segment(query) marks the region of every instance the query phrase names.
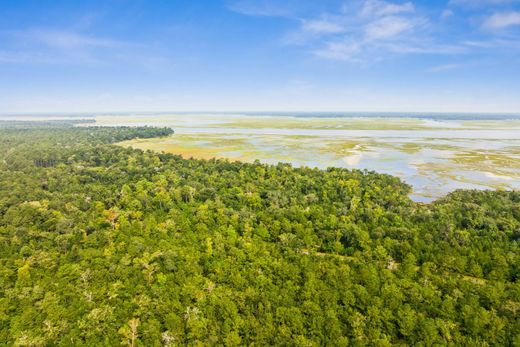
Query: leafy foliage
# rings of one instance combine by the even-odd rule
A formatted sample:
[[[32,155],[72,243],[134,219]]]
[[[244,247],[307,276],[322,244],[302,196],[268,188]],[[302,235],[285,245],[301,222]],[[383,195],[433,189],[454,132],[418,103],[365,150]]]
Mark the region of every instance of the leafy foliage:
[[[295,168],[287,164],[269,165],[210,160],[187,160],[177,156],[122,148],[111,144],[124,139],[170,135],[172,130],[159,128],[73,128],[66,125],[38,127],[17,125],[0,131],[0,340],[7,345],[31,346],[108,345],[150,346],[199,345],[290,345],[307,346],[330,345],[512,345],[520,342],[520,291],[519,278],[520,192],[504,191],[457,191],[431,205],[415,204],[407,196],[411,188],[395,177],[360,170]]]

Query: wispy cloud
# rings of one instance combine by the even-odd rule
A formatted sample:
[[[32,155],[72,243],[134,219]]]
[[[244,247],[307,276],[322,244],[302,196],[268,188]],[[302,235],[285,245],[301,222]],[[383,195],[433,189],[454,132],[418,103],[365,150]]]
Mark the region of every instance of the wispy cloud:
[[[346,39],[343,41],[328,42],[323,46],[313,51],[313,53],[316,57],[333,60],[346,61],[360,61],[355,57],[361,53],[364,48],[362,44],[351,40]]]
[[[450,9],[444,9],[441,14],[441,18],[443,19],[447,19],[454,16],[454,12]]]
[[[386,16],[374,21],[367,24],[364,29],[365,33],[365,39],[370,41],[393,38],[401,35],[411,30],[419,25],[421,21],[413,19],[403,17],[393,16]]]
[[[30,29],[14,33],[19,38],[20,38],[38,43],[52,48],[65,49],[92,48],[117,48],[129,45],[129,43],[127,43],[106,38],[88,35],[72,31],[64,30],[41,28],[36,29]]]
[[[316,20],[303,20],[301,29],[306,32],[314,33],[318,34],[327,33],[340,33],[345,31],[344,26],[339,23],[337,23],[328,19],[318,19]]]
[[[11,51],[0,51],[0,63],[4,63],[15,64],[20,63],[35,62],[54,63],[55,61],[54,59],[50,58],[44,54],[37,52],[12,51]]]
[[[458,44],[446,44],[430,42],[426,40],[418,40],[414,41],[401,43],[397,42],[398,43],[384,43],[380,44],[380,46],[391,52],[405,54],[419,54],[440,55],[444,55],[461,54],[467,52],[467,48],[462,45]]]
[[[400,54],[443,54],[463,50],[452,46],[434,42],[426,33],[430,23],[428,18],[418,13],[415,5],[411,2],[398,3],[390,1],[376,0],[348,1],[335,12],[322,12],[318,17],[300,18],[298,30],[286,34],[283,39],[283,43],[309,46],[308,50],[316,57],[324,59],[357,62],[367,62],[374,59],[379,61],[380,57],[368,57],[369,53],[382,55],[386,52]],[[285,12],[279,8],[269,7],[270,11],[265,11],[265,2],[263,7],[255,7],[254,15],[278,15]],[[251,11],[249,7],[247,11],[241,12],[250,15]]]
[[[109,59],[113,59],[115,53],[122,48],[129,48],[131,44],[120,41],[89,35],[79,33],[74,31],[44,28],[29,28],[31,29],[21,30],[4,33],[5,41],[8,43],[0,53],[0,63],[9,64],[39,64],[62,65],[102,65],[107,63]]]
[[[498,12],[493,14],[485,19],[483,26],[488,29],[502,29],[507,28],[512,26],[516,26],[520,25],[520,12],[514,11],[509,11],[507,12]]]
[[[493,49],[501,47],[520,48],[520,41],[516,40],[505,39],[499,38],[491,38],[493,39],[477,40],[466,40],[461,42],[461,44],[472,47],[487,49]]]
[[[174,66],[171,60],[161,54],[157,54],[150,50],[145,50],[146,45],[138,42],[125,41],[63,28],[59,29],[53,28],[30,28],[28,29],[1,33],[6,43],[0,53],[0,63],[5,64],[54,65],[81,65],[85,66],[130,65],[143,68],[149,71],[164,71],[170,69]]]
[[[104,60],[99,59],[88,52],[75,51],[65,52],[60,52],[44,50],[31,49],[27,50],[8,50],[0,51],[0,63],[7,64],[22,64],[39,65],[43,64],[48,65],[99,65],[104,63]]]
[[[372,18],[405,13],[411,13],[415,11],[415,6],[410,2],[405,3],[401,4],[396,4],[384,1],[378,0],[366,0],[363,5],[359,15],[363,17],[368,17]],[[344,8],[347,9],[347,7]]]
[[[369,0],[362,2],[352,3],[342,6],[341,13],[330,16],[339,30],[330,37],[325,37],[323,44],[318,43],[312,51],[316,57],[335,60],[354,61],[367,60],[366,53],[377,51],[399,52],[416,50],[414,40],[415,34],[428,25],[428,20],[417,14],[415,7],[411,2],[399,4],[378,0]],[[336,23],[343,23],[342,27]],[[340,26],[343,30],[339,31]]]
[[[509,5],[517,3],[520,3],[520,0],[450,0],[448,4],[450,6],[454,6],[474,8],[479,8],[493,6],[502,6]]]
[[[444,64],[432,67],[427,70],[427,72],[434,73],[436,73],[448,71],[452,70],[457,69],[463,66],[462,64],[455,63],[451,63],[449,64]]]
[[[256,2],[242,0],[235,4],[234,10],[240,9],[243,14],[252,15],[287,16],[299,24],[296,29],[283,35],[283,43],[303,46],[316,57],[324,59],[367,63],[398,54],[443,54],[447,55],[467,53],[473,50],[485,50],[488,45],[499,46],[496,39],[501,34],[507,33],[506,29],[520,24],[520,12],[508,10],[511,5],[520,2],[520,0],[451,0],[446,7],[442,8],[436,13],[430,9],[424,11],[411,1],[404,2],[395,0],[358,0],[346,1],[334,11],[320,11],[318,15],[296,16],[293,6],[290,12],[284,2],[269,0],[260,0]],[[465,31],[466,37],[450,35],[448,28],[462,25],[474,29]],[[495,9],[494,13],[482,19],[482,5]],[[473,15],[474,10],[469,8],[479,8],[480,18]],[[446,20],[456,16],[461,20],[456,22]],[[487,34],[479,29],[481,25],[487,30]],[[478,42],[478,45],[466,44],[471,41]],[[464,18],[460,17],[460,13],[467,13]]]
[[[291,17],[294,13],[294,7],[291,1],[282,2],[271,0],[240,0],[232,2],[228,5],[228,8],[233,11],[238,13],[250,16],[282,17]]]

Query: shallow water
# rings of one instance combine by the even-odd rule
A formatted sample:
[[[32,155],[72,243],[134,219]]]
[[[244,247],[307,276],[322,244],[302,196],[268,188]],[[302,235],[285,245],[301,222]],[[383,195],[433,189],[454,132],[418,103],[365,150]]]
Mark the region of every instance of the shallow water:
[[[307,136],[360,138],[367,137],[371,138],[426,139],[488,139],[497,140],[518,139],[520,135],[518,130],[505,130],[501,129],[493,130],[447,130],[443,129],[426,131],[422,130],[339,130],[333,129],[329,130],[297,129],[286,129],[268,128],[258,129],[236,128],[207,128],[201,127],[197,128],[185,127],[177,127],[176,129],[178,134],[218,134],[227,135],[231,134],[254,135],[274,135]],[[145,126],[151,124],[141,124]]]

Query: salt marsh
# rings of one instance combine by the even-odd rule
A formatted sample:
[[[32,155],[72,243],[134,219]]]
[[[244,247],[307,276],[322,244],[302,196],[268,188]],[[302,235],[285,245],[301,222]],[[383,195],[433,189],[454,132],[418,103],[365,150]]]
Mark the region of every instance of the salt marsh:
[[[520,120],[437,119],[397,117],[301,117],[284,115],[264,116],[209,114],[190,115],[154,115],[96,116],[96,125],[109,126],[128,125],[168,126],[174,128],[176,133],[170,137],[157,139],[137,139],[119,143],[123,146],[174,153],[187,157],[207,159],[215,157],[250,162],[257,160],[267,163],[289,162],[296,166],[305,166],[323,168],[334,166],[347,168],[366,169],[398,176],[414,188],[411,196],[414,200],[427,202],[440,197],[456,189],[520,189]]]

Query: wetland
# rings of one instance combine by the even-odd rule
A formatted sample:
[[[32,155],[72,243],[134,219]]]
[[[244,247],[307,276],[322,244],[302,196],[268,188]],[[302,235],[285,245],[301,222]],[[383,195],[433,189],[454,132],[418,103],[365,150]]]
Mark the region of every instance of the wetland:
[[[429,202],[457,189],[520,189],[520,119],[481,119],[448,117],[444,118],[383,116],[359,117],[276,115],[176,114],[155,115],[113,115],[96,116],[94,126],[168,126],[174,128],[175,134],[167,138],[135,139],[119,143],[120,145],[148,150],[167,152],[200,159],[225,158],[234,161],[252,162],[256,160],[266,163],[288,162],[295,166],[303,166],[323,168],[338,167],[353,169],[364,169],[398,176],[413,187],[412,198],[417,201]]]

